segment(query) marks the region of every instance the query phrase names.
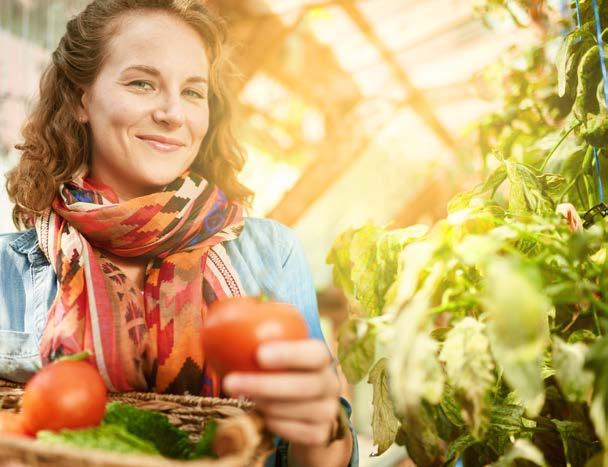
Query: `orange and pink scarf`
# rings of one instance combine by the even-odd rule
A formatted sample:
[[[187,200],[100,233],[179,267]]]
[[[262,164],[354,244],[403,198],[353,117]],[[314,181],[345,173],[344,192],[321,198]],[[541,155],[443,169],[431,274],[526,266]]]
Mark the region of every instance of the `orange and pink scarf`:
[[[217,396],[221,394],[219,377],[206,365],[201,340],[201,329],[209,304],[221,297],[241,295],[242,289],[238,276],[232,267],[222,242],[236,238],[243,227],[243,206],[229,201],[220,189],[194,173],[186,172],[160,192],[120,202],[112,189],[81,176],[62,185],[53,205],[35,220],[40,246],[57,274],[58,293],[50,309],[40,345],[42,365],[46,365],[60,356],[88,350],[91,354],[90,361],[97,367],[109,390],[121,392],[134,390],[166,393]],[[143,293],[103,252],[119,256],[147,260]]]

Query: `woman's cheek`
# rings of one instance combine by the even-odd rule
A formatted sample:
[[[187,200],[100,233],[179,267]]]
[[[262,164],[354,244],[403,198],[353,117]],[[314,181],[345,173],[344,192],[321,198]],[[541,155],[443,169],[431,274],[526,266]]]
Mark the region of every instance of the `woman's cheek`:
[[[204,108],[198,109],[198,112],[193,112],[190,119],[192,130],[193,140],[200,144],[203,139],[208,131],[209,123],[209,113],[208,108],[205,104]]]
[[[144,102],[140,99],[135,99],[134,98],[121,100],[120,102],[115,102],[110,111],[117,126],[129,126],[140,122],[147,115],[152,115],[153,109],[149,103]]]

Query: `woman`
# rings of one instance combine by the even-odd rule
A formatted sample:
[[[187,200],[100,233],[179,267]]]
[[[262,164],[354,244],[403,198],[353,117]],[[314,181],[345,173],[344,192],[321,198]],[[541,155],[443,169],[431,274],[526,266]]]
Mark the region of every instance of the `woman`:
[[[39,367],[59,356],[87,349],[110,390],[200,394],[205,396],[244,395],[254,400],[269,429],[282,439],[276,459],[279,464],[337,466],[358,463],[351,430],[339,430],[342,407],[351,412],[347,402],[339,397],[339,384],[320,330],[314,292],[300,245],[289,230],[276,222],[242,217],[243,205],[252,193],[236,180],[244,160],[230,131],[230,109],[224,81],[224,24],[195,0],[95,0],[69,24],[40,83],[40,100],[23,129],[22,160],[8,175],[7,189],[15,205],[13,220],[28,231],[0,236],[0,376],[23,382]],[[275,343],[260,347],[259,364],[279,370],[268,375],[230,374],[221,382],[206,364],[200,343],[200,328],[209,303],[226,296],[261,292],[295,305],[306,318],[312,339],[290,343]]]

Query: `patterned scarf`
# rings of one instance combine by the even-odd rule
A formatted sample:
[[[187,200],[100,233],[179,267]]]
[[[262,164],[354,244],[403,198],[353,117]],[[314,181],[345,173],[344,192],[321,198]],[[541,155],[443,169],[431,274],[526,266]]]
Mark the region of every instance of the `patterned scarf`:
[[[57,274],[58,293],[50,309],[40,346],[42,364],[46,365],[59,356],[88,350],[92,354],[90,361],[97,367],[109,390],[122,392],[131,390],[210,396],[220,396],[220,378],[206,365],[201,342],[201,329],[209,304],[221,297],[241,295],[242,287],[221,242],[238,237],[243,227],[242,206],[228,201],[218,188],[194,173],[186,172],[160,192],[120,202],[111,188],[80,176],[62,186],[51,207],[35,220],[40,246]],[[146,261],[144,294],[103,252],[123,257],[138,258]]]

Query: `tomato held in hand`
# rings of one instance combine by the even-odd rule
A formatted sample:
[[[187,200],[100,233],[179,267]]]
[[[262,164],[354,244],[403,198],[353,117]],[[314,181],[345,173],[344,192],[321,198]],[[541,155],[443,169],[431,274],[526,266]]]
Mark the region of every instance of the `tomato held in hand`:
[[[24,424],[23,415],[12,412],[6,411],[0,411],[0,436],[9,435],[28,436],[28,434]]]
[[[262,343],[283,340],[298,340],[308,338],[308,331],[306,322],[296,308],[289,304],[276,302],[265,302],[252,297],[236,297],[225,299],[215,302],[211,305],[203,327],[203,333],[202,342],[206,359],[213,368],[221,375],[234,371],[250,372],[263,371],[258,365],[256,355],[258,346]]]
[[[75,429],[95,426],[99,424],[104,416],[107,397],[107,389],[96,368],[85,361],[79,360],[59,360],[43,368],[31,378],[25,386],[21,407],[25,426],[28,432],[34,434],[43,429],[56,431],[64,428]]]

